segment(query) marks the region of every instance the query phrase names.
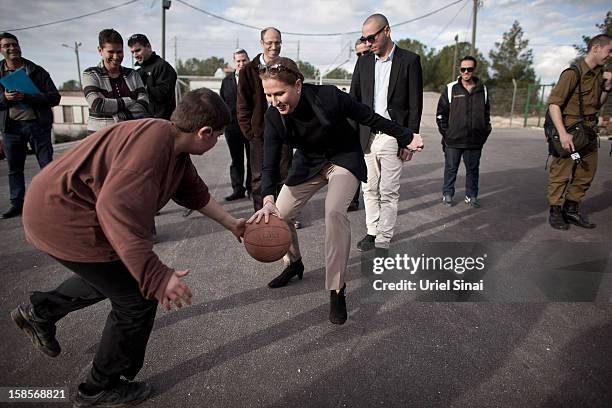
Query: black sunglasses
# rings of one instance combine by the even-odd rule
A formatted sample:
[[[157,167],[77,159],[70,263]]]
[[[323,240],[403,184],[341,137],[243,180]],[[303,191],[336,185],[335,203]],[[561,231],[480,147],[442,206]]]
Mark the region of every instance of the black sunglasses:
[[[259,67],[259,74],[269,73],[273,75],[276,75],[283,71],[288,72],[294,75],[299,78],[303,78],[301,74],[287,67],[280,64],[274,64],[272,65],[263,65]]]
[[[366,55],[370,53],[371,51],[369,50],[367,50],[362,52],[358,52],[355,54],[359,57],[363,55]]]
[[[365,43],[367,42],[374,43],[378,34],[380,34],[387,26],[385,25],[379,30],[375,33],[366,37],[363,36],[359,38],[360,42]]]
[[[469,72],[470,73],[474,71],[474,67],[461,67],[460,70],[461,73]]]

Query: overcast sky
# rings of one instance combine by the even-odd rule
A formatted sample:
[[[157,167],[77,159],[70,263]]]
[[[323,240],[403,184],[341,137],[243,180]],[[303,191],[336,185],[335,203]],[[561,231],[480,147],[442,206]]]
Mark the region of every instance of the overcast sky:
[[[369,15],[377,12],[385,14],[392,25],[418,17],[450,4],[453,0],[408,1],[388,0],[379,1],[357,0],[285,0],[281,1],[245,0],[217,1],[185,0],[181,3],[175,0],[166,14],[166,59],[174,65],[175,54],[180,59],[217,56],[229,61],[236,45],[245,48],[253,56],[260,51],[258,31],[214,18],[188,7],[185,3],[232,20],[256,27],[275,26],[285,33],[333,33],[359,31],[363,20]],[[477,19],[477,46],[485,55],[511,26],[514,20],[519,20],[534,52],[536,75],[547,83],[556,81],[558,74],[576,54],[571,44],[580,43],[582,34],[592,35],[610,7],[609,2],[602,0],[545,0],[531,1],[509,0],[483,0]],[[148,36],[157,52],[161,55],[161,0],[139,0],[122,7],[76,20],[44,27],[13,31],[19,38],[24,56],[47,69],[58,87],[66,80],[77,78],[76,59],[73,51],[61,45],[82,42],[80,50],[81,70],[98,63],[97,34],[103,28],[115,28],[127,39],[132,33],[143,33]],[[0,0],[0,30],[5,31],[69,18],[128,2],[124,0],[93,1],[89,0],[57,0],[53,1],[19,0],[14,1]],[[392,28],[392,36],[395,40],[412,38],[438,49],[452,42],[457,33],[460,40],[471,41],[472,0],[464,0],[431,16]],[[324,72],[344,63],[343,68],[352,71],[355,61],[348,49],[360,35],[353,34],[318,37],[284,34],[282,55],[295,59],[299,50],[300,59],[312,63]],[[124,65],[131,66],[129,51],[124,60]]]

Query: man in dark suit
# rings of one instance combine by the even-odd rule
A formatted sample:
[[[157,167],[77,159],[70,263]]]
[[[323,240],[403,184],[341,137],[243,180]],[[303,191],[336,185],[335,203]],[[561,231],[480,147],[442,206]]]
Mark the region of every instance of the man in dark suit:
[[[370,45],[371,53],[358,59],[353,74],[350,93],[359,101],[373,108],[376,113],[401,125],[410,128],[415,134],[419,134],[423,96],[422,72],[419,55],[395,46],[391,38],[391,31],[387,18],[381,14],[373,14],[367,18],[363,24],[361,41]],[[362,184],[365,205],[367,234],[357,245],[359,251],[367,251],[376,248],[388,249],[396,222],[400,183],[403,161],[411,159],[411,154],[400,154],[395,138],[379,132],[373,132],[369,127],[360,125],[359,133],[367,167],[367,182]]]
[[[226,202],[244,198],[246,192],[250,197],[251,185],[250,152],[249,143],[243,134],[238,123],[236,106],[237,96],[237,86],[239,79],[239,73],[249,62],[249,58],[247,52],[243,49],[237,49],[233,55],[236,70],[223,79],[220,90],[220,96],[230,109],[231,115],[231,121],[225,130],[225,136],[231,156],[230,173],[231,183],[233,191],[229,196],[225,197]],[[245,181],[245,169],[244,162],[245,150],[247,159],[246,184]]]

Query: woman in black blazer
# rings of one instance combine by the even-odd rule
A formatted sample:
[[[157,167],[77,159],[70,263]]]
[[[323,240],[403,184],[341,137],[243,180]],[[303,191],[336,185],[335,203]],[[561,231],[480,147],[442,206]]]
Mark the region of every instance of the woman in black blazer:
[[[348,119],[395,137],[398,141],[398,155],[406,161],[414,151],[422,150],[423,144],[419,135],[413,137],[412,131],[382,117],[334,86],[303,84],[304,78],[294,61],[287,58],[278,58],[260,69],[260,75],[267,100],[271,104],[265,115],[264,146],[264,157],[262,179],[263,208],[255,213],[247,222],[259,222],[262,216],[267,223],[270,213],[286,219],[292,235],[292,243],[285,259],[286,269],[267,285],[272,288],[284,286],[295,276],[302,278],[304,268],[301,258],[297,234],[292,222],[309,199],[324,185],[329,185],[325,201],[325,215],[326,289],[330,291],[330,322],[343,325],[347,318],[344,277],[350,249],[351,230],[347,210],[360,181],[366,182],[366,166],[358,135]],[[283,143],[297,149],[288,175],[276,201],[274,195],[276,185],[280,179],[279,165]]]

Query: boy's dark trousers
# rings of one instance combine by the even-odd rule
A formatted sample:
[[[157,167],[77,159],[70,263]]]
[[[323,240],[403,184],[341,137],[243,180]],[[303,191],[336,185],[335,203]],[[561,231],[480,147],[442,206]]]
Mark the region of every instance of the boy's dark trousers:
[[[41,318],[56,322],[71,312],[87,307],[108,298],[113,306],[108,316],[93,362],[92,368],[86,380],[88,386],[99,390],[112,388],[122,375],[130,381],[134,378],[142,367],[147,344],[154,322],[158,301],[144,298],[141,293],[137,282],[121,261],[97,263],[71,262],[55,258],[63,265],[76,274],[66,280],[54,290],[46,292],[34,292],[30,298],[36,315]]]

